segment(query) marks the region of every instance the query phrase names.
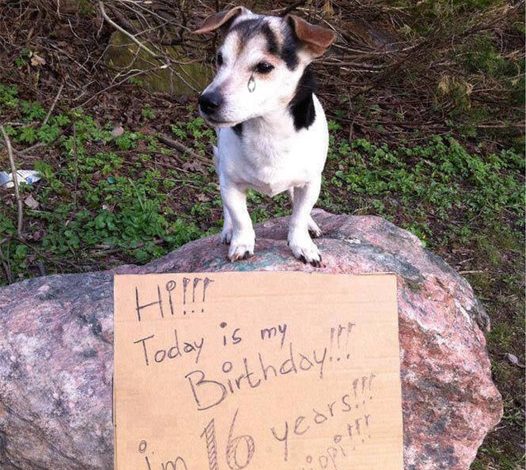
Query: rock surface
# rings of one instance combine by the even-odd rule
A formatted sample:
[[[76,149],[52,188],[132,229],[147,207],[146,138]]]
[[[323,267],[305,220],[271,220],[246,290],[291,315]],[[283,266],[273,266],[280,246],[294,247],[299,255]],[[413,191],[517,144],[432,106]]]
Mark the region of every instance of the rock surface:
[[[424,249],[416,237],[377,217],[337,216],[316,210],[314,216],[325,234],[318,242],[323,254],[324,266],[321,272],[350,273],[393,272],[397,274],[401,349],[406,470],[434,469],[468,469],[484,436],[499,420],[502,414],[502,399],[491,379],[484,335],[479,327],[488,328],[488,318],[468,283],[442,260]],[[7,470],[24,469],[75,470],[77,469],[112,469],[112,341],[113,337],[112,272],[49,276],[26,281],[0,289],[0,468]],[[286,245],[286,219],[276,219],[257,227],[256,257],[233,265],[225,260],[226,247],[220,245],[216,236],[199,240],[145,266],[123,266],[115,271],[133,273],[184,271],[314,270],[293,259]]]

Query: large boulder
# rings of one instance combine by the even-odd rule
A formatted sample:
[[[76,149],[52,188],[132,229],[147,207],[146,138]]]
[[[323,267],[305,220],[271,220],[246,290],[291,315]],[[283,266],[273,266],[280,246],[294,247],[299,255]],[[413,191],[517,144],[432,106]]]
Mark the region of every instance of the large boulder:
[[[406,469],[468,469],[484,437],[498,422],[502,414],[502,399],[492,381],[483,329],[490,327],[487,315],[467,282],[442,260],[425,249],[416,237],[380,218],[337,215],[316,211],[314,215],[325,234],[318,242],[323,254],[324,266],[319,271],[333,273],[393,272],[397,274],[401,352]],[[54,470],[111,469],[113,465],[112,416],[112,358],[113,322],[112,271],[86,274],[59,275],[37,278],[0,289],[0,468],[5,469],[50,469]],[[145,266],[123,266],[115,271],[133,273],[249,270],[315,270],[292,259],[285,240],[287,218],[281,218],[259,225],[256,255],[249,260],[232,264],[226,260],[226,247],[220,245],[217,236],[201,239]]]

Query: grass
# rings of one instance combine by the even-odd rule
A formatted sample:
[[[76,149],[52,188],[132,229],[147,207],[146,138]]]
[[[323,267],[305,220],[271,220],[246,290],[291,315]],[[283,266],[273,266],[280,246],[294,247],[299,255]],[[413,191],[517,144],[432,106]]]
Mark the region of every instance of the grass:
[[[0,285],[47,273],[97,270],[124,263],[145,263],[199,237],[220,230],[222,213],[216,176],[212,166],[166,147],[156,138],[160,131],[184,143],[194,152],[207,159],[216,134],[197,116],[193,106],[177,105],[177,118],[163,119],[162,110],[142,101],[137,113],[139,122],[125,128],[80,110],[53,113],[46,124],[42,124],[47,112],[41,104],[22,99],[15,86],[0,85],[0,114],[8,116],[11,123],[6,127],[16,149],[27,151],[16,155],[19,168],[39,170],[43,180],[32,186],[21,185],[23,200],[30,196],[39,204],[36,208],[25,207],[24,240],[16,235],[16,204],[11,190],[1,190],[0,229]],[[524,156],[512,147],[488,153],[485,147],[462,143],[451,136],[431,136],[425,145],[402,144],[392,147],[359,138],[350,142],[339,122],[330,121],[330,147],[319,206],[338,213],[379,215],[416,234],[433,250],[468,277],[492,318],[493,331],[487,336],[494,378],[504,397],[505,416],[498,430],[490,435],[480,450],[474,469],[517,469],[523,466],[524,371],[508,361],[505,354],[515,354],[524,365],[523,284]],[[282,194],[272,200],[251,191],[247,199],[254,222],[290,213],[289,199]],[[0,161],[0,171],[8,168],[6,159]]]

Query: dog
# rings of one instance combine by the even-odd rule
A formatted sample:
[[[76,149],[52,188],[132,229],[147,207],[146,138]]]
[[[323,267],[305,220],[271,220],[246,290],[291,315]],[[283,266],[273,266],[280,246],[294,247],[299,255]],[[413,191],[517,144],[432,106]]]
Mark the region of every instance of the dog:
[[[214,150],[214,159],[219,178],[224,217],[221,241],[229,246],[228,256],[231,261],[245,259],[254,253],[255,234],[246,204],[246,193],[249,188],[272,197],[285,191],[290,193],[293,206],[288,233],[288,245],[297,259],[317,267],[321,266],[321,255],[310,235],[318,236],[322,233],[310,214],[319,196],[321,185],[321,177],[327,156],[329,138],[327,122],[323,108],[315,94],[315,82],[310,62],[324,54],[336,38],[333,31],[310,23],[295,15],[276,17],[256,14],[244,7],[240,6],[209,16],[195,33],[200,34],[213,32],[219,29],[227,32],[216,57],[217,72],[213,80],[199,96],[199,112],[207,124],[217,129],[218,143]]]

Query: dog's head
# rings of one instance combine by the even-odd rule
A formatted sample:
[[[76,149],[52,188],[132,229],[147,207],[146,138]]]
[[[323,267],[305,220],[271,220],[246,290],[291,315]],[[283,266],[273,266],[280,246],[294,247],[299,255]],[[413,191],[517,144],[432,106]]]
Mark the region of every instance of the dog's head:
[[[333,42],[336,36],[331,30],[313,25],[294,15],[283,17],[264,16],[255,14],[243,7],[236,7],[230,10],[218,13],[207,18],[196,33],[209,33],[221,28],[227,31],[222,45],[216,55],[217,74],[211,84],[204,90],[199,99],[200,113],[211,126],[218,127],[231,127],[242,122],[288,106],[295,94],[305,69],[313,59],[322,55]]]

